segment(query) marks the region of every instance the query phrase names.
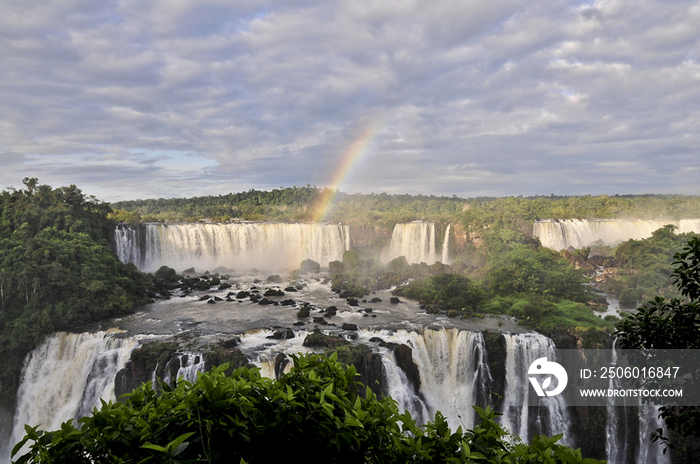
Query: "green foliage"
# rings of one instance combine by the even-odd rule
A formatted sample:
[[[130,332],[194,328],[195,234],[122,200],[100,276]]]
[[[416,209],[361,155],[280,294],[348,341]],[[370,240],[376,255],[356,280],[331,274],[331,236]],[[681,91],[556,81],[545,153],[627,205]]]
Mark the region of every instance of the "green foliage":
[[[290,372],[275,380],[260,377],[257,368],[239,368],[228,378],[222,366],[199,376],[194,385],[180,380],[176,389],[164,391],[160,396],[147,384],[117,404],[105,403],[90,416],[82,419],[80,429],[68,421],[58,430],[49,433],[26,426],[27,437],[14,448],[13,457],[25,443],[29,443],[29,452],[18,458],[16,463],[132,463],[155,462],[184,463],[253,463],[286,462],[290,456],[298,456],[311,463],[441,463],[451,462],[497,464],[536,463],[559,464],[595,464],[600,462],[582,458],[580,451],[557,444],[562,435],[551,437],[536,436],[529,446],[514,440],[496,421],[494,411],[475,408],[482,420],[473,430],[452,432],[440,412],[425,428],[419,428],[409,414],[399,412],[395,401],[388,397],[378,398],[367,388],[361,396],[362,385],[355,381],[356,371],[352,365],[346,369],[332,357],[313,355],[293,356],[294,366]]]
[[[111,208],[91,197],[86,197],[74,186],[53,189],[46,185],[38,185],[37,179],[25,179],[26,190],[7,190],[0,193],[0,355],[4,361],[0,367],[1,402],[13,402],[22,361],[27,353],[49,333],[85,324],[94,321],[131,312],[136,305],[148,302],[147,290],[152,284],[149,278],[139,272],[134,265],[121,263],[108,244],[114,235],[115,222],[108,218]]]
[[[637,312],[623,319],[618,325],[616,334],[620,341],[620,347],[628,349],[659,349],[692,350],[700,349],[700,291],[700,265],[700,237],[694,237],[689,239],[682,251],[675,254],[673,279],[685,300],[674,298],[666,300],[660,296],[642,306]],[[700,407],[663,406],[660,410],[669,432],[659,429],[652,433],[653,440],[660,440],[667,446],[677,451],[681,462],[698,462],[700,458]],[[688,364],[695,366],[695,370],[686,374],[684,388],[696,390],[700,372],[700,367],[696,362]]]
[[[673,283],[672,278],[674,254],[680,252],[683,245],[696,234],[674,234],[675,226],[668,225],[653,232],[652,236],[646,239],[625,241],[616,248],[612,265],[621,268],[617,275],[608,279],[602,286],[607,291],[619,295],[622,303],[634,303],[660,295],[667,298],[680,296],[679,290]]]
[[[544,247],[534,248],[520,244],[516,244],[507,252],[493,259],[489,270],[486,275],[487,286],[493,295],[507,296],[516,295],[541,295],[549,297],[555,300],[567,299],[582,302],[587,301],[588,296],[583,285],[584,279],[581,273],[577,271],[563,258],[557,253]]]
[[[409,298],[416,299],[426,304],[434,305],[443,310],[464,310],[474,312],[478,310],[484,302],[486,295],[482,287],[467,277],[457,274],[451,274],[445,273],[412,282],[397,293]]]

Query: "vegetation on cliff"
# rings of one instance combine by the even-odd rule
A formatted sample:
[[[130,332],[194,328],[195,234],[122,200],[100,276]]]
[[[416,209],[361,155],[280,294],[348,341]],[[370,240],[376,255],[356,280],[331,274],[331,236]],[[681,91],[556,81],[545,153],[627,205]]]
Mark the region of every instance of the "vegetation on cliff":
[[[356,372],[353,366],[345,368],[333,356],[303,355],[294,358],[293,369],[276,380],[262,378],[255,368],[239,368],[228,378],[224,373],[225,365],[201,375],[196,383],[180,382],[174,390],[165,390],[160,396],[147,384],[129,396],[124,403],[105,404],[90,417],[83,418],[79,429],[69,422],[63,424],[60,430],[45,432],[27,426],[27,437],[15,447],[15,453],[26,441],[33,440],[28,453],[18,458],[16,463],[72,462],[130,463],[145,462],[190,463],[285,462],[296,455],[311,463],[508,463],[595,464],[601,461],[582,458],[580,451],[557,444],[562,435],[551,437],[537,436],[527,445],[512,437],[496,422],[493,411],[476,409],[482,420],[473,430],[452,432],[440,413],[424,428],[419,428],[408,413],[400,413],[395,401],[388,397],[379,398],[355,380]]]
[[[683,297],[667,300],[662,297],[657,297],[644,305],[634,314],[620,322],[616,334],[619,339],[619,347],[627,349],[648,349],[683,350],[685,355],[695,358],[685,363],[682,388],[696,392],[700,375],[700,364],[695,354],[700,348],[700,268],[700,237],[692,237],[682,251],[674,255],[674,270],[671,278]],[[689,407],[673,406],[668,404],[660,408],[660,416],[664,419],[667,430],[659,429],[652,433],[652,437],[679,453],[678,462],[695,463],[700,461],[700,407]]]
[[[606,291],[619,295],[621,302],[628,304],[651,299],[658,295],[667,298],[676,298],[681,296],[679,288],[674,284],[672,279],[674,255],[680,252],[686,242],[697,234],[692,233],[682,234],[675,234],[675,226],[669,225],[655,231],[650,238],[639,240],[631,240],[624,242],[614,249],[614,255],[607,260],[605,264],[610,267],[617,269],[617,272],[606,279],[601,286]]]
[[[150,283],[149,278],[140,273],[134,265],[121,263],[110,247],[109,240],[113,237],[115,222],[107,218],[111,210],[109,206],[85,195],[74,186],[53,189],[47,185],[38,185],[37,179],[24,179],[25,190],[5,190],[0,193],[0,356],[3,360],[0,370],[0,405],[13,402],[22,362],[26,354],[48,334],[105,318],[131,312],[135,306],[150,301],[146,293]]]

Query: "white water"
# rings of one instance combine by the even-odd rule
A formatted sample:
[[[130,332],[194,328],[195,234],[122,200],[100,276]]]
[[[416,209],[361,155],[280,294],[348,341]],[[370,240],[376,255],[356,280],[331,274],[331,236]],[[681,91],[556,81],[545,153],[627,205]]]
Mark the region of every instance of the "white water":
[[[163,382],[174,388],[176,384],[181,378],[186,381],[193,383],[197,380],[197,373],[205,371],[205,362],[203,357],[200,353],[186,352],[181,353],[177,353],[175,357],[170,359],[165,366],[165,372],[163,378]],[[177,361],[179,367],[174,379],[171,378],[170,364]]]
[[[447,226],[442,242],[440,240],[437,233],[437,224],[425,222],[413,222],[409,223],[396,224],[393,231],[391,241],[387,252],[384,257],[384,261],[389,261],[398,257],[405,256],[409,264],[420,263],[433,264],[438,261],[444,264],[449,264],[449,239],[450,225]],[[442,249],[439,253],[437,244],[442,243]]]
[[[700,233],[700,219],[664,220],[615,219],[568,219],[564,220],[545,220],[533,223],[533,235],[539,238],[543,246],[557,251],[567,249],[571,247],[578,249],[586,247],[599,241],[606,245],[613,246],[630,239],[641,239],[650,237],[654,231],[669,224],[677,226],[677,233],[695,232]]]
[[[561,395],[540,399],[540,408],[541,414],[531,418],[532,409],[529,405],[530,387],[527,372],[530,365],[538,358],[545,357],[550,361],[556,361],[555,354],[555,346],[552,340],[540,334],[534,333],[524,334],[505,334],[507,352],[506,361],[506,386],[503,401],[503,420],[507,428],[513,433],[519,436],[525,441],[531,440],[535,434],[543,434],[552,435],[561,433],[565,434],[560,443],[569,444],[571,439],[570,430],[571,424],[565,401]],[[548,418],[545,422],[542,417]]]
[[[624,460],[626,448],[625,443],[621,443],[619,435],[621,428],[621,421],[619,416],[620,410],[614,406],[614,398],[611,397],[606,408],[607,415],[606,420],[606,449],[607,459],[609,464],[620,464],[620,459]],[[617,339],[615,337],[612,347],[612,358],[611,366],[616,366],[618,358],[615,346]],[[618,389],[620,380],[614,377],[610,377],[608,384],[608,389]],[[620,448],[622,444],[623,449]]]
[[[663,445],[659,442],[652,443],[649,437],[652,432],[659,428],[663,427],[663,421],[659,419],[658,414],[659,414],[658,407],[651,405],[647,405],[639,407],[639,450],[636,462],[650,464],[671,464],[670,453],[663,454]]]
[[[137,339],[130,337],[117,338],[115,333],[104,332],[73,334],[61,332],[52,335],[41,345],[28,355],[21,375],[21,382],[17,397],[17,406],[13,423],[12,443],[16,443],[25,435],[24,424],[37,425],[44,430],[56,430],[65,421],[82,417],[90,413],[95,407],[100,405],[100,400],[115,401],[114,390],[114,381],[116,374],[128,361],[132,350],[137,346]]]
[[[409,410],[419,422],[424,423],[433,418],[436,411],[441,411],[454,430],[460,425],[464,428],[472,428],[475,421],[475,412],[471,406],[477,403],[479,389],[489,376],[485,360],[484,340],[481,333],[451,329],[417,331],[401,330],[391,333],[363,332],[361,339],[379,336],[386,341],[405,344],[412,348],[413,361],[417,365],[420,377],[420,396],[416,397],[402,371],[397,367],[393,353],[384,353],[384,366],[387,371],[387,383],[392,396],[398,403],[400,408]]]
[[[181,270],[192,266],[202,271],[220,266],[236,269],[267,268],[275,270],[296,269],[304,259],[311,259],[326,267],[332,260],[342,260],[343,253],[349,249],[351,244],[348,226],[292,223],[247,223],[227,224],[193,223],[189,224],[146,224],[143,231],[119,228],[115,232],[118,256],[124,262],[132,262],[143,270],[153,270],[165,265]],[[145,238],[139,237],[140,233],[145,233]]]
[[[432,419],[436,411],[441,411],[453,428],[472,428],[476,420],[473,408],[490,388],[491,377],[482,333],[453,329],[413,331],[401,330],[394,331],[365,329],[358,332],[359,340],[372,346],[380,353],[388,392],[398,403],[401,410],[407,410],[422,424]],[[88,414],[102,399],[114,401],[114,381],[116,374],[125,364],[138,342],[135,338],[118,338],[109,333],[101,332],[94,334],[54,334],[28,356],[22,375],[13,439],[13,444],[24,435],[23,424],[40,425],[43,430],[57,429],[62,422]],[[504,334],[507,347],[505,389],[502,409],[505,413],[502,420],[506,427],[525,441],[529,441],[534,435],[564,433],[563,443],[575,445],[566,405],[560,396],[544,399],[539,409],[527,406],[530,393],[527,370],[534,359],[545,356],[554,361],[554,346],[551,340],[539,334]],[[281,353],[289,354],[310,351],[302,344],[307,331],[299,331],[294,338],[274,342],[266,337],[274,333],[270,330],[258,330],[242,335],[239,347],[253,362],[262,368],[261,374],[275,378],[275,358]],[[637,462],[656,464],[669,464],[669,456],[661,454],[661,446],[649,442],[648,433],[661,426],[656,408],[639,409],[640,424]],[[368,340],[376,335],[389,342],[406,344],[411,347],[413,360],[418,368],[421,386],[417,393],[397,364],[392,350],[381,348]],[[620,432],[625,426],[624,420],[608,408],[610,419],[606,427],[608,460],[612,464],[620,464],[626,460],[627,448],[620,440]],[[176,376],[193,382],[204,367],[203,358],[197,353],[178,353],[170,362],[179,362]],[[170,366],[166,365],[164,382],[172,384]]]

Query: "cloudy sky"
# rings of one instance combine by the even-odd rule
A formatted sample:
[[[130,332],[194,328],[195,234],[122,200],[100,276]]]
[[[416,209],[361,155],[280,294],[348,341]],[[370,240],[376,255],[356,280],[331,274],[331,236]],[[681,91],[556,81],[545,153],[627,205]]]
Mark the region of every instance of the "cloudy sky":
[[[20,187],[25,176],[56,186],[74,184],[104,200],[205,195],[297,185],[335,185],[347,192],[423,193],[469,197],[487,195],[658,193],[700,194],[700,1],[603,0],[587,3],[547,0],[501,1],[304,0],[298,1],[238,0],[99,0],[3,0],[0,6],[0,187]]]

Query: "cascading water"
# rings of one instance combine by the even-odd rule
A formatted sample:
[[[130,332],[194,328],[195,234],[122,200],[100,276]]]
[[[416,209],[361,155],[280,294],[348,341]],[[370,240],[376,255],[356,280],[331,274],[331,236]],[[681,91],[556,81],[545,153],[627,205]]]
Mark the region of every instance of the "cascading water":
[[[503,400],[503,420],[510,431],[519,436],[525,441],[531,440],[535,434],[545,434],[550,436],[555,434],[564,433],[561,443],[568,444],[573,442],[570,432],[571,424],[565,401],[561,395],[540,399],[540,405],[537,409],[529,406],[530,385],[527,373],[529,367],[537,358],[546,357],[551,361],[555,361],[555,346],[552,340],[540,334],[534,333],[524,334],[504,334],[507,349],[506,360],[505,394]]]
[[[393,231],[391,241],[387,252],[383,260],[389,261],[398,257],[405,256],[409,264],[418,263],[434,264],[438,260],[445,264],[449,263],[449,239],[450,225],[447,226],[442,242],[440,242],[437,232],[438,228],[436,223],[418,222],[413,222],[409,223],[396,224]],[[442,251],[438,254],[437,243],[442,243]]]
[[[433,418],[436,411],[440,411],[455,430],[460,424],[464,428],[472,428],[475,422],[475,412],[471,406],[479,403],[479,396],[490,379],[483,336],[481,333],[451,329],[443,329],[418,332],[400,330],[394,333],[380,335],[387,341],[406,344],[412,349],[412,356],[420,375],[419,396],[414,394],[404,373],[396,367],[396,361],[392,353],[385,353],[384,360],[388,387],[391,395],[399,404],[400,408],[409,410],[419,422],[424,423]],[[376,332],[365,332],[361,338],[376,336]]]
[[[448,224],[445,231],[442,248],[442,253],[441,262],[444,264],[450,264],[450,248],[449,250],[450,240],[451,224]]]
[[[663,428],[664,424],[662,420],[658,417],[659,413],[658,407],[653,405],[644,405],[639,408],[639,448],[636,462],[650,464],[671,464],[670,453],[663,454],[663,445],[659,442],[652,442],[650,439],[650,434],[657,429]]]
[[[186,381],[193,383],[197,380],[197,373],[205,371],[205,362],[201,353],[196,353],[188,352],[186,353],[177,353],[176,356],[170,359],[165,366],[165,373],[163,377],[163,382],[173,388],[176,386],[177,381],[181,378]],[[178,367],[177,371],[173,379],[172,370],[172,366],[174,362]],[[157,370],[157,366],[154,372],[154,377]]]
[[[13,423],[12,443],[18,442],[25,434],[24,425],[40,426],[42,430],[56,430],[65,421],[82,417],[90,413],[94,407],[99,406],[101,399],[114,401],[114,379],[118,371],[126,364],[132,351],[138,344],[137,339],[130,337],[116,337],[114,332],[105,332],[72,334],[61,332],[52,335],[40,346],[33,350],[27,357],[21,376],[21,382],[17,397],[17,406]]]
[[[557,251],[567,249],[571,247],[578,249],[583,248],[599,241],[606,245],[614,245],[633,238],[637,240],[650,237],[654,231],[669,224],[677,226],[679,233],[694,232],[700,232],[700,219],[666,220],[616,219],[567,219],[565,220],[544,220],[533,223],[533,236],[538,237],[543,246]]]
[[[607,459],[609,464],[621,464],[621,460],[626,454],[626,441],[621,441],[619,435],[621,428],[621,418],[620,416],[621,408],[614,406],[614,398],[610,397],[608,406],[606,408],[607,415],[606,418],[606,449]],[[611,376],[608,383],[608,389],[614,389],[620,388],[620,379]],[[616,366],[618,358],[615,346],[617,341],[617,337],[613,340],[612,349],[612,355],[611,366]]]
[[[116,246],[119,258],[124,262],[132,262],[143,270],[152,270],[162,265],[179,268],[202,266],[206,268],[221,266],[227,267],[287,269],[298,267],[301,261],[308,258],[327,266],[330,261],[341,260],[344,252],[351,248],[349,227],[340,225],[260,223],[217,224],[205,223],[186,224],[146,224],[143,229],[131,229],[120,226],[115,233]]]

